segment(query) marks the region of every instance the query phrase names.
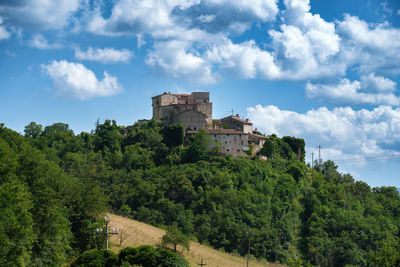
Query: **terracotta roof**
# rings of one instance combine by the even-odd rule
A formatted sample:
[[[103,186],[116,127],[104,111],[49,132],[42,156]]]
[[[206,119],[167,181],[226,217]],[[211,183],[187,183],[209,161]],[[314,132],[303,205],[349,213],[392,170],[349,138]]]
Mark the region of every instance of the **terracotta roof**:
[[[250,133],[249,136],[249,138],[254,138],[263,139],[267,139],[270,137],[265,135],[254,134]]]
[[[222,118],[221,121],[225,119],[231,119],[241,122],[245,124],[250,124],[250,125],[254,124],[250,122],[239,118],[238,116],[227,116],[229,117]]]

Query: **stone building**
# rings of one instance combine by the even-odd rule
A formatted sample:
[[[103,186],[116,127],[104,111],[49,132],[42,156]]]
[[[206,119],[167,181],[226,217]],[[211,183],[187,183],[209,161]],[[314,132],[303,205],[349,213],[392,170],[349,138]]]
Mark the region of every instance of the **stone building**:
[[[163,94],[152,97],[153,114],[153,118],[163,120],[165,125],[168,125],[180,122],[185,126],[185,130],[204,129],[209,128],[212,123],[212,104],[209,100],[209,92],[194,92],[190,94],[173,94],[164,92]]]
[[[230,116],[220,119],[221,123],[226,124],[228,129],[233,129],[241,131],[245,133],[252,133],[252,124],[247,118],[246,120],[240,119],[239,115],[237,113],[236,116]]]
[[[213,122],[212,115],[212,104],[209,100],[209,92],[194,92],[190,94],[173,94],[164,92],[163,94],[152,97],[153,114],[153,118],[162,120],[166,125],[181,123],[184,127],[186,135],[196,134],[200,129],[204,129],[210,138],[210,149],[214,147],[218,147],[223,155],[231,155],[235,157],[248,155],[248,151],[253,147],[253,154],[259,151],[263,145],[267,136],[261,135],[252,129],[252,124],[248,119],[244,120],[240,118],[238,114],[226,117]]]

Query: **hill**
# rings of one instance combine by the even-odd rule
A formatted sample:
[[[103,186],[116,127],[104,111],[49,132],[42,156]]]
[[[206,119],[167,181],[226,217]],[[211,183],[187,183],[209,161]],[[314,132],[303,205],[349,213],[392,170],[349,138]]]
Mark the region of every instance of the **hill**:
[[[122,234],[124,239],[120,247],[120,236],[113,236],[109,239],[112,245],[110,249],[114,252],[117,252],[127,246],[136,247],[142,245],[151,245],[156,246],[160,244],[161,237],[165,234],[165,231],[159,228],[134,220],[113,214],[109,214],[112,218],[110,223],[110,227],[118,228]],[[233,255],[219,251],[192,241],[190,245],[190,251],[180,250],[180,252],[188,261],[191,266],[196,266],[200,263],[202,258],[206,266],[219,267],[223,267],[228,266],[233,267],[246,266],[247,258]],[[249,266],[256,267],[273,267],[284,266],[281,265],[269,263],[265,261],[261,262],[254,260],[250,260]]]
[[[101,215],[108,211],[159,227],[176,225],[183,234],[217,250],[243,256],[247,254],[249,238],[252,245],[252,255],[259,259],[282,264],[310,264],[318,266],[400,266],[400,195],[395,187],[371,187],[363,181],[355,181],[351,175],[339,173],[333,160],[312,165],[304,163],[304,142],[301,138],[269,136],[259,154],[263,157],[221,157],[217,146],[210,150],[207,133],[201,131],[191,137],[184,137],[182,125],[165,126],[159,121],[140,122],[128,128],[107,120],[90,133],[74,134],[67,124],[57,123],[44,128],[32,122],[26,126],[24,136],[0,125],[0,234],[3,238],[0,248],[0,266],[10,262],[19,262],[23,265],[35,265],[57,266],[88,249],[100,247],[101,240],[95,229],[105,227]]]

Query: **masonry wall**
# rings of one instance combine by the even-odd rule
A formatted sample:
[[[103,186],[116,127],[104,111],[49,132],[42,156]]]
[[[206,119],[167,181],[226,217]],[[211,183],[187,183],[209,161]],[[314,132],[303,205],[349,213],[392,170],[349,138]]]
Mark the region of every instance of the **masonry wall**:
[[[209,134],[210,137],[212,141],[210,145],[211,147],[218,146],[221,148],[221,152],[226,155],[231,155],[235,157],[242,156],[247,156],[247,154],[243,151],[242,147],[248,147],[248,135],[246,134]]]
[[[188,111],[183,113],[179,114],[172,119],[172,124],[180,123],[184,125],[185,130],[189,130],[187,129],[194,130],[205,129],[206,127],[206,119],[205,115],[195,111]]]

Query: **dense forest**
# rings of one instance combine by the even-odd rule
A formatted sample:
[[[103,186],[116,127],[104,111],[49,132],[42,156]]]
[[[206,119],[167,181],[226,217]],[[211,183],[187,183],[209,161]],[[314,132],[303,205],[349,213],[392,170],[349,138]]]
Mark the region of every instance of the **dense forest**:
[[[106,120],[103,124],[97,122],[92,133],[74,134],[67,124],[59,123],[44,127],[33,122],[26,126],[22,135],[0,124],[0,266],[55,266],[71,261],[84,251],[98,247],[99,241],[94,230],[102,224],[101,215],[109,211],[157,226],[175,226],[192,239],[223,251],[246,255],[250,239],[252,256],[290,265],[345,266],[400,266],[400,196],[395,187],[372,188],[364,182],[354,180],[350,175],[339,173],[333,161],[318,163],[312,168],[305,163],[304,140],[299,138],[270,136],[260,153],[268,160],[261,160],[258,156],[238,158],[218,156],[218,147],[208,151],[208,136],[203,132],[185,139],[183,127],[179,125],[163,127],[161,122],[152,120],[139,122],[130,127],[118,126],[115,121]]]

